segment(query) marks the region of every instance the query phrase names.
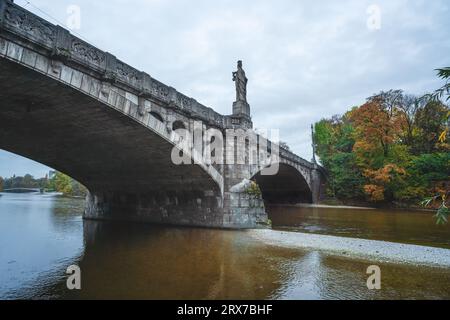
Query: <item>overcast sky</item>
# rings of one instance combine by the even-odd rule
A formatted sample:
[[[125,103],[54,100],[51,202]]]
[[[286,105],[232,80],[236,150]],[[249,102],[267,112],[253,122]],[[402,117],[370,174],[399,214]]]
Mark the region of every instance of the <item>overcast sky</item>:
[[[436,79],[434,68],[450,66],[450,36],[449,1],[441,0],[340,1],[256,0],[249,1],[203,0],[80,0],[32,0],[31,3],[58,20],[60,24],[72,23],[67,12],[71,5],[77,5],[81,10],[81,28],[75,32],[103,50],[111,52],[122,60],[223,114],[230,114],[235,96],[231,73],[236,67],[236,60],[241,59],[249,79],[248,96],[255,128],[281,129],[281,139],[287,142],[295,152],[307,159],[311,158],[310,124],[322,118],[345,112],[349,107],[364,103],[365,98],[381,90],[402,89],[410,93],[421,94],[439,87],[442,83]],[[29,173],[42,177],[48,169],[0,151],[0,176]],[[30,10],[45,18],[43,13],[28,4]],[[375,22],[378,9],[381,13],[380,25]],[[25,5],[27,1],[15,0],[18,4]]]

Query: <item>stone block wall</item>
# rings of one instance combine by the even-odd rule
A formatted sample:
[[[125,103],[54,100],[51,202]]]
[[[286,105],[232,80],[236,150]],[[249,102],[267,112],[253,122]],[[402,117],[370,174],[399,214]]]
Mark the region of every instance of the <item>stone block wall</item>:
[[[100,193],[88,193],[84,218],[91,220],[110,220],[140,222],[169,225],[193,226],[232,229],[262,228],[267,227],[267,217],[263,201],[260,197],[251,196],[245,193],[226,193],[223,198],[218,194],[211,192],[176,193],[172,192],[159,192],[155,194],[142,194],[138,195],[115,193]]]

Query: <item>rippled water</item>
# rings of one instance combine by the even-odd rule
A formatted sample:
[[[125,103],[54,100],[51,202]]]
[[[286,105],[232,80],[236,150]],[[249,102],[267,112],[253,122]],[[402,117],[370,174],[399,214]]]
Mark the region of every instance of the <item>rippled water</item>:
[[[397,298],[408,299],[422,298],[435,299],[450,298],[450,270],[399,265],[381,264],[382,274],[382,291],[369,291],[366,286],[366,268],[374,262],[334,257],[315,251],[301,251],[270,246],[256,241],[246,231],[229,231],[187,228],[173,228],[144,225],[82,221],[83,202],[79,200],[25,195],[5,195],[0,198],[0,298],[6,299],[25,298],[45,299],[49,298],[128,299],[138,298],[153,299],[387,299]],[[82,291],[70,291],[66,289],[65,269],[72,264],[78,264],[82,271]],[[319,222],[315,228],[322,228]]]

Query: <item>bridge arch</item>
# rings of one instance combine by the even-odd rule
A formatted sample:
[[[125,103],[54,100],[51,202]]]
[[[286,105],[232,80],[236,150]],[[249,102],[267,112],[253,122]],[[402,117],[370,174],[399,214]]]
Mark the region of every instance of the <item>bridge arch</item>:
[[[288,164],[283,163],[279,163],[279,172],[275,175],[262,175],[260,170],[250,178],[257,183],[261,190],[263,199],[266,204],[284,204],[307,203],[312,203],[313,199],[311,189],[307,180],[302,173],[296,168]]]
[[[153,111],[151,112],[150,113],[151,117],[152,116],[160,122],[164,123],[164,119],[163,118],[159,113]]]
[[[186,124],[182,121],[181,120],[177,120],[173,122],[172,126],[172,130],[175,131],[181,129],[187,129],[187,128]]]
[[[128,181],[151,181],[155,186],[155,179],[133,176],[138,172],[149,174],[151,170],[141,171],[142,167],[158,166],[163,167],[171,166],[174,172],[187,170],[181,167],[172,167],[170,159],[170,151],[176,144],[177,136],[168,133],[161,113],[153,111],[143,114],[138,113],[138,99],[134,95],[109,82],[103,82],[93,75],[83,72],[56,59],[6,40],[0,37],[0,43],[6,48],[15,48],[15,50],[0,52],[0,125],[2,132],[0,139],[0,148],[42,163],[67,174],[86,185],[96,188],[104,178],[97,172],[92,172],[92,168],[102,168],[106,172],[113,167],[120,168],[127,179],[122,179],[121,183]],[[197,161],[200,175],[206,176],[223,190],[223,180],[217,171]],[[166,181],[165,177],[158,177],[161,182]],[[164,161],[155,155],[164,155]],[[193,176],[185,172],[182,176]],[[145,182],[148,188],[150,182]],[[111,181],[105,183],[111,185]]]

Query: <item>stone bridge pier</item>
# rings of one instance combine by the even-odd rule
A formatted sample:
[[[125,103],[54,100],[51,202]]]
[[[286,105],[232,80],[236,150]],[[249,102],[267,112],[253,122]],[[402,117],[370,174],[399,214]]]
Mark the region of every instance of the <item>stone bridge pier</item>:
[[[314,162],[307,161],[254,132],[250,106],[247,100],[247,79],[241,60],[232,76],[236,86],[236,101],[230,107],[232,114],[223,115],[155,79],[150,75],[136,69],[107,52],[99,49],[73,35],[65,29],[35,15],[9,0],[0,0],[0,148],[34,160],[67,174],[85,185],[89,190],[84,218],[89,219],[121,220],[220,228],[253,228],[266,226],[269,219],[264,204],[277,203],[318,202],[324,179],[322,168]],[[217,148],[214,152],[223,151],[224,158],[237,160],[212,163],[204,159],[205,151],[198,151],[196,139],[192,140],[192,148],[181,148],[186,138],[182,132],[195,134],[200,122],[201,132],[214,129],[225,137],[229,131],[243,131],[245,136],[252,136],[252,143],[238,138]],[[174,152],[190,160],[190,164],[177,165],[173,160]],[[204,150],[214,142],[200,135],[200,144]],[[279,170],[267,176],[264,170],[275,165]],[[256,192],[251,180],[259,186],[261,192]]]

